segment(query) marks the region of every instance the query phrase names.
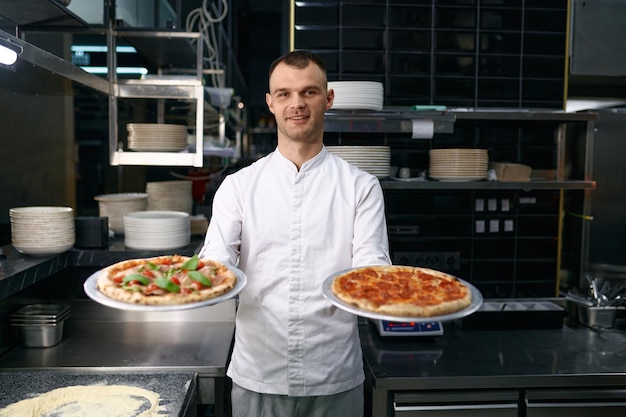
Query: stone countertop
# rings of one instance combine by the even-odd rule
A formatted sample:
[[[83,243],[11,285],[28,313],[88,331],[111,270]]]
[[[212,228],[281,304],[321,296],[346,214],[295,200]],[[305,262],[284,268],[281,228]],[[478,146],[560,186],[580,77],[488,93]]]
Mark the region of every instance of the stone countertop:
[[[196,387],[195,380],[196,376],[193,372],[139,373],[135,372],[129,373],[117,372],[113,373],[103,372],[92,373],[64,371],[17,371],[13,372],[1,371],[0,376],[0,409],[13,403],[63,387],[81,385],[126,385],[146,389],[157,393],[160,397],[160,405],[168,417],[183,417],[195,405]]]

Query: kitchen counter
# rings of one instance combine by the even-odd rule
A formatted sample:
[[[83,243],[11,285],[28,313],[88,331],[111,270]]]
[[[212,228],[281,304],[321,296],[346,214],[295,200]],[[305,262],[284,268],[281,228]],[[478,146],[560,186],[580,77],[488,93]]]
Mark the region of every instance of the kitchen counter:
[[[626,334],[615,331],[597,331],[581,326],[566,326],[561,329],[472,331],[462,329],[451,323],[444,323],[444,336],[404,338],[381,338],[373,325],[365,320],[360,320],[361,339],[365,361],[367,398],[373,417],[391,416],[390,407],[398,393],[457,391],[489,392],[507,390],[507,395],[525,395],[528,390],[589,388],[598,389],[616,389],[623,398],[626,394]],[[202,323],[208,317],[223,316],[213,314],[188,314],[171,320],[152,316],[136,317],[130,312],[123,312],[99,306],[88,300],[75,300],[62,343],[54,347],[43,349],[29,349],[17,346],[0,356],[0,369],[29,371],[38,370],[65,372],[72,371],[89,374],[106,370],[110,372],[148,372],[191,371],[198,376],[198,397],[202,404],[216,404],[221,416],[226,366],[234,332],[234,305],[225,323]],[[13,293],[27,287],[34,280],[43,280],[53,270],[65,267],[83,267],[98,268],[122,259],[158,255],[153,252],[135,252],[126,250],[121,242],[114,242],[108,249],[88,250],[73,249],[64,254],[49,258],[32,258],[5,249],[8,257],[0,262],[0,295],[5,291]],[[194,242],[185,252],[192,254],[201,242]],[[202,400],[203,392],[215,395],[213,399]],[[202,386],[203,382],[217,384],[208,388]]]
[[[104,368],[111,370],[120,369],[134,369],[140,371],[172,371],[189,370],[197,373],[202,377],[223,377],[234,333],[235,300],[228,300],[216,305],[193,309],[161,312],[122,311],[100,305],[90,300],[70,300],[71,314],[64,324],[63,338],[59,344],[46,348],[28,348],[18,345],[0,357],[0,369],[71,369],[92,371]]]
[[[8,323],[0,323],[0,340],[2,347],[0,354],[0,369],[21,372],[39,371],[70,372],[81,374],[112,372],[159,374],[165,372],[189,372],[195,375],[194,387],[197,391],[197,404],[214,406],[214,415],[221,416],[225,411],[225,374],[234,333],[235,299],[214,306],[173,312],[133,312],[118,310],[99,305],[85,296],[82,288],[83,276],[101,268],[126,259],[157,256],[175,253],[191,257],[202,243],[200,238],[191,241],[190,246],[173,250],[153,251],[128,250],[120,239],[112,241],[108,247],[101,249],[87,249],[73,248],[63,254],[47,257],[34,257],[21,254],[10,245],[3,247],[6,258],[0,259],[0,304],[6,316],[24,302],[64,301],[71,305],[71,316],[65,321],[63,339],[58,345],[47,348],[27,348],[14,344]],[[54,285],[63,281],[63,286]]]
[[[4,371],[0,373],[0,409],[13,403],[63,387],[82,385],[90,386],[95,385],[122,385],[142,388],[159,394],[161,408],[167,417],[183,417],[190,414],[195,406],[195,373],[189,372],[139,374],[135,372],[131,373],[88,373],[37,371],[8,372]]]
[[[394,392],[411,390],[417,392],[444,390],[522,390],[528,388],[564,388],[569,389],[579,387],[610,388],[619,387],[626,390],[626,333],[618,331],[598,331],[580,326],[565,326],[561,329],[476,331],[463,330],[451,323],[444,324],[444,336],[403,338],[380,337],[377,330],[371,323],[361,321],[360,330],[368,384],[371,395],[373,415],[379,417],[389,415],[389,401]]]
[[[215,305],[193,309],[162,312],[123,311],[102,306],[90,300],[70,300],[71,315],[64,323],[63,338],[59,344],[46,348],[27,348],[20,345],[15,346],[0,356],[0,369],[15,371],[44,370],[62,372],[73,371],[77,373],[112,372],[127,372],[153,374],[168,372],[190,372],[197,376],[198,404],[215,404],[215,416],[224,414],[225,374],[234,333],[235,300],[231,299]]]

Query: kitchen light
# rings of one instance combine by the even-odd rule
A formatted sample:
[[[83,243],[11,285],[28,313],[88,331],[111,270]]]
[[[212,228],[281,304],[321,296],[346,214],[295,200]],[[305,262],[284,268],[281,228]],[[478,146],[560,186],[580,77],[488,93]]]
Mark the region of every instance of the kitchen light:
[[[105,45],[71,45],[71,52],[90,52],[95,53],[100,52],[104,53],[108,51],[108,47]],[[135,53],[137,52],[135,48],[131,46],[116,46],[116,53]]]
[[[146,75],[149,71],[144,67],[116,67],[116,74],[127,74],[125,75],[131,74]],[[92,74],[107,74],[109,69],[105,66],[81,66],[82,69]]]
[[[0,63],[7,66],[11,66],[17,61],[18,57],[23,51],[22,47],[13,43],[6,39],[0,38]]]

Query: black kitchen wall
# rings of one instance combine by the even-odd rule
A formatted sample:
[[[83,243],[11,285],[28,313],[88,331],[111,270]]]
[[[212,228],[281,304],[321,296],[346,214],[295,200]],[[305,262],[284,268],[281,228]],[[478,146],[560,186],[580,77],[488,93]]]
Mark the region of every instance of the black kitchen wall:
[[[330,79],[346,81],[366,80],[383,82],[385,87],[385,104],[406,106],[433,104],[464,107],[564,108],[568,18],[568,0],[514,0],[324,0],[296,2],[294,35],[296,48],[315,50],[328,61]]]

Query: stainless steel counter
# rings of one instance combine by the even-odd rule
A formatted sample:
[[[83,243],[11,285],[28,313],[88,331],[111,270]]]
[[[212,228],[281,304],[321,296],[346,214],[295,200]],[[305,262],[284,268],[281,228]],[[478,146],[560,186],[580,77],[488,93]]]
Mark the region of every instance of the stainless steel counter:
[[[573,389],[584,387],[598,389],[620,388],[626,392],[626,333],[614,331],[597,331],[584,327],[574,327],[566,326],[561,329],[527,330],[465,331],[447,322],[443,336],[394,339],[380,337],[374,326],[368,323],[362,323],[360,329],[373,417],[383,417],[389,415],[389,402],[395,392],[430,392],[458,390],[484,391],[508,389],[521,392],[532,388]]]
[[[191,372],[198,376],[198,404],[215,404],[215,415],[222,415],[224,406],[225,373],[234,333],[235,300],[230,300],[211,307],[171,312],[144,312],[116,310],[99,305],[90,300],[75,300],[70,302],[72,313],[65,323],[63,339],[59,344],[48,348],[28,348],[16,346],[0,357],[0,369],[18,371],[41,370],[90,373],[97,372],[135,372],[140,373]]]

